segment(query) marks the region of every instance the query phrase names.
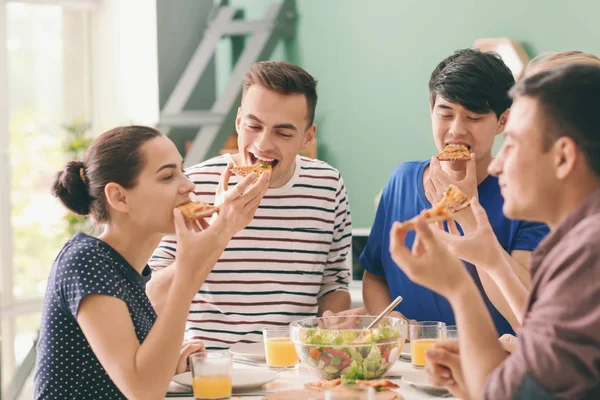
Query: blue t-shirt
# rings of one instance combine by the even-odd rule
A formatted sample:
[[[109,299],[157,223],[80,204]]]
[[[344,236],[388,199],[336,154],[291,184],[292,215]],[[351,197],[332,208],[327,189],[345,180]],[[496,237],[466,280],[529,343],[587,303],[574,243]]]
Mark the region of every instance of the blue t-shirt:
[[[389,250],[391,225],[396,221],[405,221],[417,215],[423,210],[432,206],[425,196],[423,185],[423,172],[429,164],[429,160],[406,162],[397,167],[383,191],[374,222],[365,248],[359,259],[361,266],[371,273],[385,277],[392,299],[399,295],[405,299],[396,309],[408,318],[423,321],[442,321],[449,325],[455,325],[454,314],[446,298],[430,290],[411,281],[392,259]],[[548,232],[547,226],[543,224],[507,219],[502,212],[503,202],[497,178],[490,175],[478,187],[479,201],[486,211],[492,227],[500,244],[509,254],[514,250],[534,250]],[[485,293],[475,267],[465,262],[466,267],[481,292],[499,334],[509,333],[514,334],[513,330],[506,320],[495,308]],[[411,249],[415,236],[415,231],[407,233],[406,244]]]
[[[129,310],[138,340],[142,343],[148,334],[156,319],[156,314],[145,293],[145,286],[150,277],[150,267],[146,267],[141,275],[115,250],[103,241],[78,232],[65,245],[53,263],[46,291],[42,316],[40,335],[37,347],[36,371],[34,379],[35,387],[35,399],[122,399],[126,398],[114,384],[94,354],[76,319],[78,309],[82,299],[88,294],[99,294],[116,297],[125,302]]]

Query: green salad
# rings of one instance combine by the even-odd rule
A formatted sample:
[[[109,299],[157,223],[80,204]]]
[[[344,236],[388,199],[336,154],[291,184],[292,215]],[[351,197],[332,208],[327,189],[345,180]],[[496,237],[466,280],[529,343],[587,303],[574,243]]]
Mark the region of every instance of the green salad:
[[[384,326],[372,330],[352,331],[316,329],[307,329],[301,337],[302,346],[301,350],[303,361],[319,371],[320,375],[327,379],[333,379],[341,376],[348,380],[363,379],[371,379],[381,376],[399,356],[402,340],[398,330],[390,326]]]

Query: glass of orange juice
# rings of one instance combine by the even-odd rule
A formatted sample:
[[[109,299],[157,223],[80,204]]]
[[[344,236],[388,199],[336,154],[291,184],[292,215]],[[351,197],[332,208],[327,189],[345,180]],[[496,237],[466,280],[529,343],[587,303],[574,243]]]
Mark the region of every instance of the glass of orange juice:
[[[291,341],[289,327],[284,328],[269,328],[263,329],[263,333],[265,348],[266,363],[271,368],[275,369],[298,368],[299,363],[299,359],[295,349],[295,344]]]
[[[210,351],[192,354],[189,358],[192,374],[192,381],[194,398],[203,400],[212,399],[226,399],[231,397],[232,393],[232,357],[229,352],[219,351]]]
[[[409,325],[411,342],[411,359],[413,367],[422,368],[426,365],[425,355],[426,351],[439,341],[446,338],[446,324],[442,322],[432,321],[424,321]]]

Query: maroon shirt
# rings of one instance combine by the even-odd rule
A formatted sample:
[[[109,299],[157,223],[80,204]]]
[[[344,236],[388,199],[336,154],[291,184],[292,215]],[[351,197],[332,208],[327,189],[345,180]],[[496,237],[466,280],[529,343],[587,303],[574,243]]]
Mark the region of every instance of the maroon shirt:
[[[600,188],[585,199],[557,228],[549,234],[531,256],[532,290],[522,328],[519,332],[519,341],[516,351],[507,358],[504,363],[491,373],[488,379],[484,397],[490,400],[530,398],[543,399],[561,398],[568,399],[600,399]]]

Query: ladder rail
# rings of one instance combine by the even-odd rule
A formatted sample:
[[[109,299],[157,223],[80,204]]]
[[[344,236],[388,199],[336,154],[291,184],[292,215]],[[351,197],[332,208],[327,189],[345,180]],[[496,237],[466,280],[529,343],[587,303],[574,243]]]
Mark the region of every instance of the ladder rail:
[[[172,92],[168,98],[162,111],[167,114],[174,114],[182,111],[196,86],[200,80],[209,62],[216,50],[217,45],[222,35],[225,25],[232,20],[236,10],[232,7],[222,7],[219,12],[206,31],[205,36],[201,41]]]

